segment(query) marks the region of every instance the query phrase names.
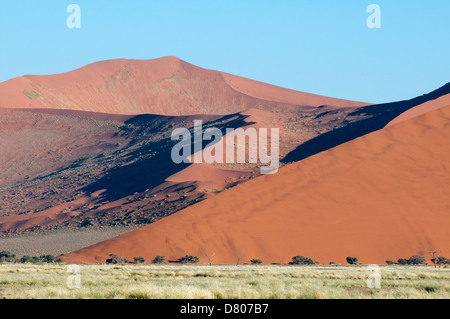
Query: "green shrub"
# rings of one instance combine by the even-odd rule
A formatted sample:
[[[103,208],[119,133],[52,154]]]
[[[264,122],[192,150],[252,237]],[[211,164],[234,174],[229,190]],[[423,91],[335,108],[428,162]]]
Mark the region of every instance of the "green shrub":
[[[445,257],[441,256],[440,256],[435,259],[434,258],[430,260],[436,265],[440,265],[438,266],[449,264],[450,262],[450,260]]]
[[[14,262],[15,260],[15,255],[8,251],[1,251],[0,254],[0,262]]]
[[[347,257],[346,260],[348,264],[353,265],[357,265],[358,263],[358,258],[354,257]]]
[[[146,260],[142,257],[134,257],[134,263],[137,264],[144,263],[145,261]]]
[[[163,256],[156,256],[152,261],[153,264],[161,264],[165,263],[165,257]]]
[[[301,265],[310,265],[315,264],[314,260],[313,260],[310,258],[305,257],[301,256],[296,256],[292,258],[292,261],[288,264]]]
[[[109,264],[125,264],[129,263],[129,261],[119,256],[114,254],[112,254],[108,255],[112,258],[106,259],[106,263]]]
[[[410,257],[407,261],[409,265],[419,265],[426,264],[426,260],[425,257],[418,255],[417,255]]]
[[[386,264],[390,265],[394,265],[395,264],[392,260],[388,260],[387,259]]]
[[[41,255],[39,258],[41,262],[46,263],[54,263],[55,261],[55,257],[52,255]]]
[[[25,254],[22,258],[21,256],[20,262],[23,263],[35,263],[37,262],[36,259],[32,259],[34,258],[26,255]]]
[[[408,261],[404,259],[398,259],[398,264],[403,265],[407,265],[408,263]]]
[[[251,262],[251,264],[256,265],[262,264],[264,262],[260,259],[253,259],[249,262]]]
[[[193,264],[194,263],[198,263],[199,261],[199,257],[190,255],[186,255],[186,256],[179,259],[179,262],[184,264],[189,263]]]

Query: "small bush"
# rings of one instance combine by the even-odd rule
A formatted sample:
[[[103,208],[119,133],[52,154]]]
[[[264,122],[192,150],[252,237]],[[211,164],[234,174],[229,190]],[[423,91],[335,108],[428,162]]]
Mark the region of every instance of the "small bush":
[[[36,256],[32,256],[24,255],[19,260],[20,263],[31,263],[36,264],[42,262],[42,260],[41,258]]]
[[[445,257],[441,256],[434,259],[434,258],[430,260],[434,263],[433,264],[441,266],[441,265],[445,265],[450,263],[450,260]]]
[[[108,255],[112,258],[106,259],[106,263],[109,264],[125,264],[129,263],[129,261],[119,256],[114,254],[112,254]]]
[[[407,261],[409,265],[419,265],[426,264],[426,260],[425,257],[418,255],[417,255],[410,257]]]
[[[41,262],[46,263],[54,263],[55,261],[55,257],[52,255],[41,255],[39,258]]]
[[[14,262],[15,260],[15,255],[8,251],[1,251],[0,254],[0,262]]]
[[[288,264],[301,265],[310,265],[315,264],[315,261],[310,258],[305,257],[301,256],[296,256],[292,258],[292,261]]]
[[[250,261],[252,265],[259,265],[263,263],[263,261],[259,259],[253,259]]]
[[[145,261],[146,260],[142,257],[134,257],[134,263],[137,264],[144,263]]]
[[[163,256],[156,256],[152,261],[153,264],[161,264],[165,263],[165,257]]]
[[[398,259],[398,264],[403,265],[407,265],[408,263],[408,261],[404,259]]]
[[[348,264],[353,265],[357,265],[358,263],[358,258],[354,257],[347,257],[346,260]]]
[[[36,261],[31,257],[27,255],[23,255],[25,256],[21,257],[20,262],[23,263],[36,263]]]
[[[186,255],[186,256],[179,259],[179,262],[185,264],[189,263],[193,264],[194,263],[198,263],[199,261],[199,257],[190,255]]]
[[[394,265],[395,264],[394,261],[391,260],[387,260],[386,263],[388,265]]]

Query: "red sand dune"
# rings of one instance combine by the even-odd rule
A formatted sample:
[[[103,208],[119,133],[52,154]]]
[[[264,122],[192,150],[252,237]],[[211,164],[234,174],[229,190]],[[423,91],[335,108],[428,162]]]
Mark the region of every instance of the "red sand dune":
[[[450,94],[442,96],[438,98],[424,103],[410,109],[404,112],[395,118],[386,125],[386,127],[421,115],[448,105],[450,105]]]
[[[122,59],[97,62],[67,73],[41,76],[29,75],[12,79],[0,84],[0,108],[32,108],[67,109],[116,114],[143,114],[147,113],[165,115],[220,114],[235,113],[253,107],[269,110],[276,109],[294,109],[319,106],[326,104],[339,107],[362,106],[364,103],[331,98],[290,90],[216,71],[204,69],[185,62],[175,57],[164,57],[151,60],[130,60]]]
[[[362,263],[383,263],[387,260],[395,260],[421,254],[429,258],[429,250],[440,249],[447,257],[450,253],[449,213],[450,201],[450,145],[447,140],[450,135],[450,105],[384,129],[374,132],[280,169],[277,174],[262,176],[228,190],[166,218],[137,230],[66,255],[63,259],[71,263],[102,262],[112,253],[131,259],[135,256],[143,256],[148,262],[157,255],[165,255],[168,260],[175,260],[187,254],[198,255],[203,263],[207,261],[205,254],[214,254],[214,263],[235,263],[240,257],[242,263],[254,258],[260,258],[266,263],[288,262],[295,255],[307,256],[324,263],[330,262],[345,263],[346,256],[357,256]]]

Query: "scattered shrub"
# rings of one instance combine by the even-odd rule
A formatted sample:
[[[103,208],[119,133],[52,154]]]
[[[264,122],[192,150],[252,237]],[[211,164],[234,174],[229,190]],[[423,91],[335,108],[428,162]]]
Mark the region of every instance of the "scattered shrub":
[[[395,264],[394,261],[390,260],[388,260],[387,259],[386,264],[390,265],[394,265]]]
[[[20,262],[23,263],[36,263],[37,261],[32,257],[25,255],[22,258],[21,256]]]
[[[404,259],[398,259],[398,264],[403,265],[407,265],[408,263],[408,261]]]
[[[36,256],[31,256],[25,255],[20,258],[16,257],[17,256],[7,251],[3,251],[1,252],[0,253],[0,262],[10,262],[31,263],[37,264],[40,263],[52,263],[59,262],[57,263],[63,262],[61,258],[56,259],[55,256],[49,254],[47,255],[42,255],[38,257]]]
[[[15,255],[8,251],[1,251],[0,254],[0,262],[14,262],[15,260]]]
[[[419,255],[415,255],[415,256],[410,257],[407,261],[409,265],[419,265],[426,264],[426,260],[425,257]]]
[[[144,263],[145,261],[146,260],[142,257],[134,257],[134,263],[137,264]]]
[[[199,261],[199,257],[190,255],[186,255],[186,256],[179,259],[179,262],[184,264],[189,263],[193,264],[194,263],[198,263]]]
[[[293,257],[291,262],[288,264],[303,265],[310,265],[315,264],[314,260],[313,260],[310,258],[305,257],[301,256],[297,256]]]
[[[112,258],[106,259],[106,263],[109,264],[125,264],[129,263],[129,261],[119,256],[114,254],[112,254],[108,255]]]
[[[431,260],[433,263],[433,264],[441,266],[441,265],[445,265],[450,263],[450,260],[445,257],[441,256],[439,257],[435,258],[437,259],[432,258]]]
[[[253,259],[249,262],[251,262],[251,264],[256,265],[262,264],[263,262],[262,260],[258,259]]]
[[[346,260],[348,264],[353,265],[357,265],[358,263],[358,258],[354,257],[347,257]]]
[[[165,263],[165,257],[163,256],[156,256],[152,261],[153,264],[161,264]]]
[[[41,255],[39,258],[41,262],[46,263],[54,263],[55,261],[55,257],[52,255]]]

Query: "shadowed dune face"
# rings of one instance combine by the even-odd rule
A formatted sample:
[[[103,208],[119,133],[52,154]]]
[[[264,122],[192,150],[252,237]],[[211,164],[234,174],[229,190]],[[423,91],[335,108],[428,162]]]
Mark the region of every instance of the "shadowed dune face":
[[[154,221],[202,199],[204,191],[197,191],[196,179],[177,182],[166,182],[166,178],[184,169],[186,165],[176,165],[170,161],[171,146],[175,143],[169,138],[173,127],[191,122],[190,117],[170,117],[151,115],[132,117],[70,111],[40,111],[0,110],[0,215],[0,231],[8,234],[26,231],[64,230],[70,228],[144,224]],[[217,120],[220,116],[202,115],[195,118],[202,118],[205,122]],[[230,186],[224,182],[225,187]]]
[[[304,141],[315,137],[324,131],[331,131],[338,125],[342,125],[346,114],[354,110],[320,107],[288,114],[276,113],[255,109],[227,115],[210,115],[172,116],[150,115],[127,116],[94,112],[48,109],[18,109],[0,110],[0,153],[2,160],[0,164],[0,231],[4,234],[28,232],[64,231],[75,228],[98,228],[104,226],[125,226],[151,223],[199,201],[258,176],[260,172],[257,164],[244,163],[202,164],[174,164],[171,158],[172,147],[177,142],[171,140],[171,134],[176,127],[192,128],[195,120],[201,120],[205,127],[217,127],[224,133],[227,128],[280,128],[280,154],[282,158]],[[243,147],[248,155],[248,143]]]
[[[294,255],[308,256],[322,263],[334,262],[345,263],[346,256],[357,256],[362,263],[383,263],[387,260],[395,260],[417,254],[422,254],[428,258],[430,249],[440,249],[444,255],[450,253],[449,214],[450,182],[448,178],[450,171],[450,145],[447,140],[450,135],[450,105],[401,123],[372,133],[280,169],[276,175],[262,176],[181,211],[156,223],[67,255],[63,259],[68,262],[104,262],[111,252],[131,259],[135,256],[143,256],[147,261],[158,255],[165,255],[167,260],[175,260],[186,254],[198,255],[204,263],[208,260],[204,255],[215,253],[213,262],[224,263],[248,262],[251,258],[259,258],[268,263],[282,261],[286,264]]]
[[[165,57],[152,60],[113,60],[94,63],[73,71],[57,75],[35,76],[29,75],[9,80],[0,84],[0,108],[35,108],[68,109],[117,114],[142,114],[179,115],[208,114],[228,114],[235,113],[254,107],[271,111],[276,110],[296,110],[308,107],[317,107],[325,104],[338,107],[353,107],[366,105],[362,103],[331,98],[290,90],[194,66],[175,57]]]

